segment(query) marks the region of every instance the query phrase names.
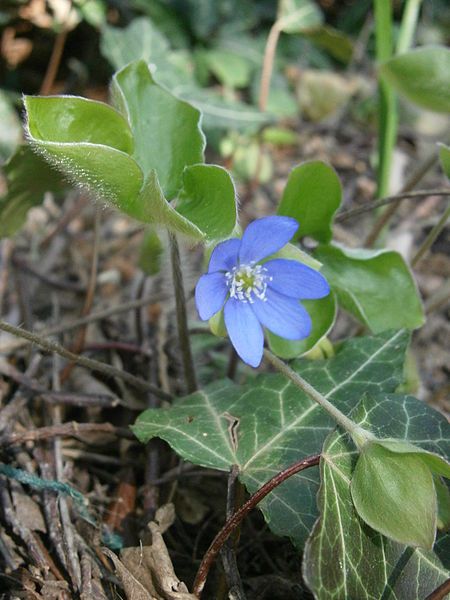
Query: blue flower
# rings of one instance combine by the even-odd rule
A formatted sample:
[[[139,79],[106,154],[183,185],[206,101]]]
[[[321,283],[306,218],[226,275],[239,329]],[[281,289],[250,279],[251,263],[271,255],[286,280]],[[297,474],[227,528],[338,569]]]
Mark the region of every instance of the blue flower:
[[[212,253],[207,274],[201,275],[195,290],[196,305],[201,319],[208,320],[223,308],[225,325],[232,344],[243,361],[254,367],[258,367],[262,359],[264,340],[263,327],[275,334],[289,340],[305,339],[311,332],[311,318],[299,300],[323,298],[330,292],[327,281],[319,272],[297,261],[279,258],[263,261],[286,245],[298,229],[297,220],[288,217],[270,216],[253,221],[246,229],[241,239],[233,238],[218,244]]]

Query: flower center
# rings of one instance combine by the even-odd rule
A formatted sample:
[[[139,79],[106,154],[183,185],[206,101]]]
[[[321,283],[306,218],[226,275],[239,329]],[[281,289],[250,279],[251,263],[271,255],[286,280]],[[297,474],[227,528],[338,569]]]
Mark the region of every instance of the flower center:
[[[267,269],[261,265],[257,265],[250,263],[236,266],[225,274],[227,285],[229,289],[231,298],[235,298],[243,302],[248,302],[253,303],[256,297],[263,301],[267,301],[266,294],[267,284],[272,278],[267,273]]]

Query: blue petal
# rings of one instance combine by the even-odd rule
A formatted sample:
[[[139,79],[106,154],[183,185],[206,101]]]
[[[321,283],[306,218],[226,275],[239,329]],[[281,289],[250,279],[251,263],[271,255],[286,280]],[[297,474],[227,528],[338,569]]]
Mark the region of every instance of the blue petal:
[[[202,320],[208,320],[221,309],[225,301],[228,291],[224,274],[219,272],[202,275],[199,280],[195,289],[195,301],[199,315]]]
[[[287,296],[299,299],[315,299],[322,298],[328,295],[330,291],[328,283],[324,277],[317,271],[308,266],[294,260],[282,259],[274,259],[263,264],[272,279],[268,285],[272,289]]]
[[[273,290],[267,288],[266,295],[266,301],[256,299],[254,303],[250,305],[261,324],[275,334],[286,339],[293,340],[298,340],[306,338],[311,332],[312,325],[310,316],[304,307],[295,299],[288,297]]]
[[[273,216],[269,216],[253,221],[246,229],[243,235],[239,255],[240,264],[247,264],[253,261],[257,262],[279,250],[286,245],[298,229],[298,222],[294,219],[289,217]]]
[[[257,318],[251,308],[249,303],[242,302],[231,297],[225,304],[224,313],[225,324],[231,341],[237,353],[243,361],[253,367],[257,367],[261,363],[263,351],[264,339],[263,331]]]
[[[239,249],[241,245],[241,240],[236,238],[232,238],[218,244],[214,249],[211,255],[208,271],[210,273],[217,271],[230,271],[233,267],[237,265]]]

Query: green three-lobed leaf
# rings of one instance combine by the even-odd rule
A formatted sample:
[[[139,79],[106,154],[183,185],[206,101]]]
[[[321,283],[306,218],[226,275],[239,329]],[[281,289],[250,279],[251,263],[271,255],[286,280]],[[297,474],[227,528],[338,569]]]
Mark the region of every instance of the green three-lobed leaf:
[[[105,104],[77,97],[25,97],[28,137],[33,148],[75,184],[85,187],[101,199],[112,204],[127,214],[143,222],[161,225],[195,239],[221,239],[230,235],[236,225],[236,203],[234,186],[228,173],[221,168],[202,164],[205,139],[200,127],[200,112],[187,103],[178,99],[155,83],[146,62],[137,61],[128,65],[116,74],[112,85],[113,97],[117,110]],[[205,189],[208,185],[216,192],[207,197]],[[169,202],[179,197],[176,204]]]

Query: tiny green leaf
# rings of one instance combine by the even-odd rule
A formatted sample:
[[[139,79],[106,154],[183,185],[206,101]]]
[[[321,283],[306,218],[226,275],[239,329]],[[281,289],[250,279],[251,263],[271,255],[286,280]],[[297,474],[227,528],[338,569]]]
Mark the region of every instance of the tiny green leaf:
[[[337,295],[340,305],[369,327],[374,332],[400,327],[413,329],[421,326],[424,322],[423,307],[412,274],[400,254],[394,251],[351,249],[336,245],[320,245],[314,254],[323,264],[322,272]]]
[[[434,453],[430,452],[403,440],[381,438],[377,440],[378,445],[379,445],[393,453],[404,454],[414,454],[427,465],[430,470],[437,474],[450,479],[450,464],[440,456]]]
[[[312,320],[312,329],[311,333],[307,338],[298,341],[288,340],[281,338],[270,332],[266,332],[270,348],[275,354],[285,359],[291,359],[302,355],[309,351],[321,341],[329,332],[334,324],[336,316],[337,308],[334,296],[335,295],[331,294],[324,298],[316,300],[306,300],[302,301],[302,305],[306,308]]]
[[[431,471],[417,454],[392,452],[376,441],[367,443],[362,449],[352,477],[351,490],[353,502],[360,517],[375,530],[399,543],[431,549],[435,539],[437,520],[437,500]]]
[[[50,191],[54,193],[60,192],[64,187],[61,175],[42,158],[34,152],[29,146],[24,145],[19,147],[3,168],[8,188],[6,193],[0,200],[0,238],[14,235],[25,221],[28,210],[32,207],[41,203],[44,197],[45,192]]]
[[[153,228],[149,227],[146,231],[140,247],[139,258],[138,265],[147,276],[158,274],[161,268],[161,260],[164,248],[158,235]]]
[[[335,213],[340,205],[342,197],[342,189],[338,176],[332,167],[321,161],[308,161],[294,168],[290,174],[278,210],[278,214],[295,218],[300,224],[296,237],[310,236],[322,243],[330,242],[332,236],[332,224]]]
[[[315,2],[308,0],[280,0],[277,21],[282,32],[289,33],[299,33],[305,30],[312,29],[321,24],[323,19],[320,9]]]
[[[229,237],[235,228],[237,216],[236,193],[230,174],[224,168],[214,165],[200,165],[188,166],[183,173],[183,185],[176,202],[176,211],[194,223],[210,239],[223,239]]]
[[[450,179],[450,147],[443,144],[439,144],[439,156],[441,165],[444,172],[446,176]]]
[[[173,199],[182,185],[182,173],[186,166],[203,162],[203,154],[205,139],[200,127],[200,112],[187,103],[177,98],[157,84],[152,77],[148,65],[143,61],[137,61],[130,64],[114,75],[112,89],[115,104],[129,121],[135,143],[134,157],[145,175],[152,169],[156,171],[161,187],[166,198]]]
[[[438,112],[450,113],[450,49],[440,46],[431,46],[414,49],[390,59],[380,66],[380,72],[383,78],[402,94],[411,101],[426,109]]]

